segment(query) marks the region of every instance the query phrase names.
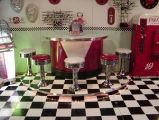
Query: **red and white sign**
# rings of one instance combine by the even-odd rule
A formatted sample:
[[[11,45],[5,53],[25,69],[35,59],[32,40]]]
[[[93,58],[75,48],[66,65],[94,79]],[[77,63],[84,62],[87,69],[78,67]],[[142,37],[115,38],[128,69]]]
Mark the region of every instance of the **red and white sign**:
[[[109,25],[113,25],[115,21],[115,9],[112,7],[111,6],[108,10],[108,15],[107,20]]]

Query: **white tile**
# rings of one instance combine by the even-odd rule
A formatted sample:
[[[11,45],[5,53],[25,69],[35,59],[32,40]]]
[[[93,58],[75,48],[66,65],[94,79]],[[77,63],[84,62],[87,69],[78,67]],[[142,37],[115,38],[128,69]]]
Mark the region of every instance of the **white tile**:
[[[22,91],[26,91],[28,88],[25,86],[18,86],[16,90]]]
[[[134,85],[127,85],[127,87],[129,90],[133,90],[136,89],[134,90],[139,89],[138,86]]]
[[[113,106],[111,102],[112,101],[102,101],[98,103],[100,108],[113,108]]]
[[[83,108],[84,110],[85,106],[85,102],[72,102],[72,108],[77,108],[82,109]]]
[[[148,89],[140,89],[140,91],[144,94],[154,94],[154,92],[152,90]]]
[[[40,117],[40,120],[55,120],[57,118],[50,116],[52,117]]]
[[[57,108],[58,104],[58,102],[45,102],[44,107],[45,109],[50,108]]]
[[[18,116],[12,116],[8,119],[11,120],[24,120],[25,118],[26,117]]]
[[[93,116],[91,115],[96,116],[101,116],[101,113],[99,108],[89,108],[87,109],[86,110],[86,116]]]
[[[78,117],[71,117],[71,120],[87,120],[87,118],[85,117],[80,117],[82,116]]]
[[[133,120],[149,120],[146,115],[132,115]]]
[[[45,102],[47,97],[48,96],[35,96],[33,100],[35,102]]]
[[[124,101],[127,107],[140,107],[140,106],[137,101],[133,101],[131,100],[129,101]]]
[[[149,84],[151,85],[146,85],[151,89],[159,89],[159,87],[157,85],[153,85]]]
[[[20,102],[20,101],[22,97],[23,96],[11,96],[8,100],[8,101],[13,102]]]
[[[13,109],[10,109],[6,108],[4,109],[0,109],[0,116],[11,116],[13,112]]]
[[[158,114],[158,111],[153,107],[141,107],[145,114]]]
[[[146,96],[142,94],[138,94],[140,95],[133,95],[133,97],[137,100],[147,100]]]
[[[95,84],[87,84],[87,89],[98,89],[99,87],[99,85]]]
[[[132,81],[137,85],[144,85],[146,84],[142,81]]]
[[[53,84],[64,84],[65,80],[64,79],[62,80],[54,80]]]
[[[23,96],[35,96],[36,94],[36,92],[27,90],[24,94]]]
[[[19,102],[16,107],[17,108],[27,109],[30,108],[30,107],[32,103],[33,102]]]
[[[29,109],[26,115],[27,116],[41,116],[42,110],[43,109]]]
[[[115,116],[102,116],[102,120],[117,120],[119,119]]]
[[[121,115],[121,113],[119,109],[118,108],[114,108],[115,113],[117,116]]]
[[[131,114],[128,109],[129,108],[123,107],[119,107],[121,108],[118,108],[122,116],[123,115],[130,115]]]
[[[9,96],[14,95],[12,94],[16,91],[10,90],[6,90],[2,92],[0,96]]]
[[[71,114],[71,109],[57,109],[56,116],[61,117],[65,117],[69,116],[70,118]]]
[[[131,95],[133,94],[129,91],[131,90],[121,89],[123,90],[119,90],[120,95]]]
[[[3,106],[7,103],[5,102],[0,102],[0,109],[4,107]]]

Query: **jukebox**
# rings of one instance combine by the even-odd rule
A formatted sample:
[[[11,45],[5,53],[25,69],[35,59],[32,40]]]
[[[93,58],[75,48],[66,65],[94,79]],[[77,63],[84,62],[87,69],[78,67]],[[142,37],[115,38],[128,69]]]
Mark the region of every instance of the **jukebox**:
[[[131,50],[132,48],[131,65],[131,74],[132,76],[143,77],[147,77],[147,76],[151,77],[155,76],[159,76],[159,15],[155,15],[145,14],[134,18],[133,26],[132,39]]]
[[[0,20],[0,80],[1,84],[3,81],[3,83],[8,82],[13,82],[15,79],[15,66],[14,49],[14,44],[12,40],[12,35],[9,27],[6,21],[2,20]]]

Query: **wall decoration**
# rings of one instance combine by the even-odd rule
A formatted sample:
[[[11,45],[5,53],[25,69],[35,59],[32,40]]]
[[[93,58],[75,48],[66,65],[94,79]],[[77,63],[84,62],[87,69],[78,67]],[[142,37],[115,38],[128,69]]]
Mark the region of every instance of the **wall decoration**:
[[[13,16],[15,17],[10,17],[8,22],[13,24],[17,24],[24,23],[24,19],[23,18],[18,16]]]
[[[50,3],[54,5],[59,4],[61,0],[49,0]]]
[[[113,5],[118,8],[120,16],[120,27],[129,27],[128,20],[128,16],[130,13],[129,12],[134,6],[135,8],[135,2],[134,2],[130,0],[113,0]]]
[[[42,20],[44,23],[44,24],[53,26],[54,27],[63,27],[67,26],[68,28],[68,26],[72,20],[73,18],[73,12],[71,11],[45,11],[47,12],[43,12],[42,15]]]
[[[96,3],[100,5],[104,5],[109,1],[107,0],[96,0]]]
[[[155,7],[155,5],[156,7],[159,1],[157,0],[140,0],[141,5],[145,8],[147,9],[151,9]]]
[[[115,9],[112,7],[111,6],[108,10],[108,12],[107,16],[108,14],[107,21],[109,25],[113,25],[115,22]]]
[[[10,0],[10,5],[12,9],[13,10],[18,13],[20,13],[24,5],[24,0]]]
[[[29,22],[33,23],[37,20],[39,12],[38,8],[35,4],[31,3],[32,4],[28,4],[25,11],[27,18]]]

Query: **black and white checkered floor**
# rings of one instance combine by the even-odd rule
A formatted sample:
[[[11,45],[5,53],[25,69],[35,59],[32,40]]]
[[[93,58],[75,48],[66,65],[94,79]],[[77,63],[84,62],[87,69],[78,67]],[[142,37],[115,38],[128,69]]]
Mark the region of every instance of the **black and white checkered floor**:
[[[104,88],[100,85],[104,81],[104,77],[103,73],[98,76],[83,80],[79,80],[79,83],[82,89],[74,94],[69,94],[66,92],[72,83],[70,79],[61,79],[47,74],[46,79],[51,84],[45,88],[36,89],[37,82],[39,78],[38,75],[34,77],[30,77],[18,76],[16,84],[7,85],[0,88],[0,120],[159,120],[159,78],[154,79],[134,79],[128,76],[122,79],[117,76],[113,75],[111,76],[112,82],[115,84],[109,88]],[[36,88],[31,90],[27,83],[29,81],[32,88]],[[38,91],[45,91],[44,94]],[[23,80],[23,85],[21,81],[21,80]],[[98,93],[100,94],[93,94]]]

